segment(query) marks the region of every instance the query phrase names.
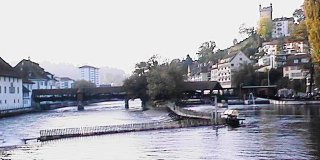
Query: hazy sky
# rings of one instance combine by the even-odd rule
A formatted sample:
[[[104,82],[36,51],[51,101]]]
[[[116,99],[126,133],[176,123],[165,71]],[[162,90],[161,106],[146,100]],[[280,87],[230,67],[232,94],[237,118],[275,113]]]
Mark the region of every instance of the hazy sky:
[[[185,0],[115,0],[111,1],[103,0],[50,0],[0,0],[0,57],[9,62],[16,62],[29,56],[36,62],[48,61],[56,63],[71,63],[77,66],[87,64],[99,67],[104,66],[116,67],[130,73],[134,69],[134,65],[138,62],[146,60],[153,55],[157,54],[164,58],[172,59],[177,58],[184,58],[188,53],[192,57],[196,57],[195,53],[202,42],[214,40],[218,48],[223,49],[231,45],[234,38],[240,39],[238,32],[239,27],[243,22],[249,26],[256,26],[259,15],[259,4],[266,6],[273,2],[273,17],[292,16],[293,10],[301,6],[304,0]]]

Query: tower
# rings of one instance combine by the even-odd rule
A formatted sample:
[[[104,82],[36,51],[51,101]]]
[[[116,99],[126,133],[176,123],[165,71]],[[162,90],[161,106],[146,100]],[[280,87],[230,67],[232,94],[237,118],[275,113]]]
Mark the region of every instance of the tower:
[[[270,6],[264,7],[262,8],[261,4],[260,6],[259,4],[260,19],[263,18],[270,18],[272,21],[272,11],[273,13],[272,3],[270,3]]]

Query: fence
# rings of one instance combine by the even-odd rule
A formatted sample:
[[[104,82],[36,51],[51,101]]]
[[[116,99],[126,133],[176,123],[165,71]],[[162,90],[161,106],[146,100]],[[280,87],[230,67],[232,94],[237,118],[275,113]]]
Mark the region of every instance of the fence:
[[[85,127],[75,128],[53,129],[44,130],[40,130],[40,137],[36,140],[43,141],[58,139],[72,137],[89,136],[107,134],[117,133],[130,132],[140,131],[155,130],[165,129],[180,128],[191,127],[212,125],[212,122],[208,120],[199,120],[190,119],[186,120],[177,121],[161,122],[153,122],[147,123],[129,124],[117,125],[105,126]]]

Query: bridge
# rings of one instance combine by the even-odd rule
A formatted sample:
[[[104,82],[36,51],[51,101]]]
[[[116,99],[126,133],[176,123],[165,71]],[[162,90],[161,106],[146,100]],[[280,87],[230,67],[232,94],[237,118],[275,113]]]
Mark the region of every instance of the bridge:
[[[125,91],[124,87],[120,86],[115,87],[102,87],[90,88],[74,89],[76,88],[68,89],[47,89],[33,90],[32,96],[32,100],[40,105],[40,102],[47,101],[55,102],[58,101],[62,102],[63,101],[76,101],[78,106],[78,110],[84,110],[84,101],[95,100],[101,100],[120,99],[125,100],[125,108],[128,109],[129,107],[129,97]],[[200,95],[204,96],[204,91],[206,90],[210,92],[210,96],[214,90],[221,90],[223,89],[219,83],[215,81],[201,81],[199,82],[185,82],[184,85],[185,86],[183,91],[184,93],[192,91],[200,91]]]
[[[45,89],[33,90],[32,97],[33,101],[37,103],[39,103],[45,101],[49,101],[53,102],[60,101],[76,101],[78,104],[78,108],[79,110],[83,110],[84,101],[95,100],[101,100],[120,99],[124,99],[126,104],[126,108],[130,107],[129,106],[128,99],[127,95],[122,86],[117,86],[119,87],[107,87],[85,88],[81,88],[77,89],[73,88],[69,89]]]

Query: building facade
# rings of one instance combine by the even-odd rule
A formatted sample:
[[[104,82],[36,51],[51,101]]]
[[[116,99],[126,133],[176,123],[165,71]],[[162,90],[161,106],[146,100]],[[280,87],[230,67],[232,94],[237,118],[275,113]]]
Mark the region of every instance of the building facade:
[[[249,58],[242,52],[241,51],[237,51],[237,52],[230,53],[227,55],[221,60],[220,60],[218,64],[214,65],[211,71],[211,81],[218,81],[224,89],[225,88],[230,88],[235,87],[232,83],[232,78],[234,71],[241,69],[242,65],[245,64],[250,64],[251,62]]]
[[[68,77],[56,77],[55,79],[57,80],[56,85],[57,88],[62,89],[73,88],[74,86],[75,80],[72,79]]]
[[[21,108],[23,107],[23,94],[22,79],[18,73],[6,62],[0,57],[0,110],[7,110]]]
[[[298,54],[290,55],[286,64],[284,65],[283,70],[283,77],[287,77],[290,79],[306,79],[309,72],[308,65],[310,65],[310,54],[306,54],[300,53],[302,54]]]
[[[273,20],[272,39],[273,38],[287,37],[291,35],[293,29],[294,23],[294,19],[293,17],[289,18],[285,17],[280,17],[282,18],[277,18]]]
[[[100,77],[99,68],[98,68],[91,66],[86,65],[84,66],[79,67],[80,73],[80,78],[81,80],[85,80],[95,84],[98,88],[100,85]]]
[[[23,59],[23,60],[18,63],[14,68],[23,78],[32,82],[31,90],[38,89],[56,89],[56,84],[55,86],[56,80],[54,79],[54,75],[50,73],[45,71],[44,69],[40,67],[38,63],[33,62],[30,60]]]

